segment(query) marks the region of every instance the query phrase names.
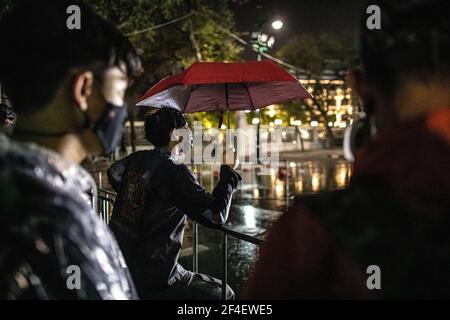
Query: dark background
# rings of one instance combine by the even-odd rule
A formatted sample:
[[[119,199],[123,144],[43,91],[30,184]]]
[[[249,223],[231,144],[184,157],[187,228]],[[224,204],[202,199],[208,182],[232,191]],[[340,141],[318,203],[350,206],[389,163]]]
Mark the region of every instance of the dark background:
[[[231,9],[235,14],[237,30],[245,40],[250,41],[250,31],[258,31],[258,27],[263,21],[267,20],[271,21],[278,15],[284,23],[283,28],[275,33],[276,41],[274,48],[270,52],[274,52],[282,46],[287,40],[296,35],[304,33],[316,34],[325,33],[334,33],[351,36],[357,34],[359,27],[359,21],[363,5],[368,1],[364,0],[254,0],[246,0],[242,1],[237,1],[231,5]],[[251,51],[247,50],[245,56],[252,55]],[[270,24],[266,27],[270,30]]]

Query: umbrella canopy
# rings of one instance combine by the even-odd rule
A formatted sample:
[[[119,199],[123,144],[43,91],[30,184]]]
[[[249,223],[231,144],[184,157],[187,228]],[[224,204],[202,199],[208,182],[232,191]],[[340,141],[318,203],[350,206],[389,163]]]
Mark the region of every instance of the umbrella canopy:
[[[207,63],[197,62],[183,72],[174,76],[163,79],[154,86],[137,102],[137,106],[146,106],[159,108],[164,107],[171,107],[186,113],[209,111],[253,110],[277,103],[303,99],[313,97],[296,79],[277,64],[269,60],[255,62],[231,63]]]

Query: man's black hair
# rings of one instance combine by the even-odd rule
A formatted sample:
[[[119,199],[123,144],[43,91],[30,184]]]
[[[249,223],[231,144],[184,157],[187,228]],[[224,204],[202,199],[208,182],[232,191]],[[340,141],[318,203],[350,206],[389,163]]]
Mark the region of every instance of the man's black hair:
[[[172,108],[165,107],[153,113],[148,113],[145,118],[145,134],[146,138],[150,143],[156,147],[169,145],[171,138],[171,132],[175,129],[179,129],[185,127],[187,123],[185,116],[181,112],[177,110]]]
[[[126,71],[129,77],[136,75],[141,68],[141,63],[137,53],[128,39],[124,37],[118,29],[95,13],[90,7],[80,0],[43,0],[35,1],[17,0],[9,11],[5,13],[0,22],[0,37],[1,41],[0,60],[0,80],[13,106],[19,112],[32,112],[40,109],[50,102],[61,83],[74,69],[89,70],[96,72],[101,72],[112,66],[126,66]],[[70,30],[67,26],[67,21],[71,15],[66,11],[70,5],[77,5],[81,10],[81,29]]]
[[[363,66],[369,78],[383,91],[388,94],[395,91],[395,85],[399,75],[404,74],[420,76],[438,74],[448,74],[450,69],[450,20],[448,14],[448,0],[370,0],[364,7],[361,24],[361,58]],[[369,16],[366,12],[366,8],[370,5],[378,5],[381,10],[381,29],[369,30],[365,22]]]

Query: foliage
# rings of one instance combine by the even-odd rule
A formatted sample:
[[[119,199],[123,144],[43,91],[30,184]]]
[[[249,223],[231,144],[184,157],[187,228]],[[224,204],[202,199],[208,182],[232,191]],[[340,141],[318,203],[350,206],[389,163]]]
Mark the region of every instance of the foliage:
[[[4,12],[10,8],[14,1],[15,0],[0,0],[0,18]]]
[[[322,74],[325,69],[341,70],[355,65],[358,61],[357,42],[354,37],[346,36],[342,36],[335,34],[324,33],[317,35],[307,34],[299,35],[289,40],[275,55],[292,64],[310,71],[313,77],[316,78]]]
[[[135,1],[123,0],[92,0],[88,2],[101,14],[116,25],[126,34],[152,27],[186,15],[192,12],[197,12],[189,18],[167,26],[146,32],[128,36],[142,56],[145,71],[143,75],[137,79],[135,84],[131,91],[131,97],[134,99],[141,95],[152,85],[161,79],[179,72],[186,68],[199,59],[203,61],[233,61],[238,59],[241,48],[218,28],[217,24],[232,31],[234,27],[234,16],[228,8],[229,0],[189,0],[139,0]],[[217,121],[217,115],[213,114],[206,115],[194,115],[195,121],[206,118],[215,125]],[[141,110],[138,117],[141,117],[146,110]]]

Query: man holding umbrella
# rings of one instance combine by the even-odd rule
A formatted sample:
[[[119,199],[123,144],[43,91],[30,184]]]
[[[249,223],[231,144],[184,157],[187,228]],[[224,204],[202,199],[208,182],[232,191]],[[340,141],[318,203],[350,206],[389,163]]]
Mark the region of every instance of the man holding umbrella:
[[[171,154],[172,147],[181,141],[171,141],[175,129],[186,129],[187,122],[183,114],[175,109],[166,107],[147,115],[145,121],[145,130],[146,138],[156,149],[145,151],[139,151],[112,165],[108,171],[109,182],[118,194],[115,203],[110,226],[114,233],[123,252],[141,298],[146,299],[220,299],[222,290],[221,281],[209,276],[185,270],[178,262],[187,217],[206,226],[213,227],[223,226],[228,217],[228,209],[232,195],[241,180],[239,174],[233,170],[233,164],[222,164],[220,172],[220,179],[213,192],[209,193],[201,186],[187,166],[174,160]],[[226,299],[233,299],[235,295],[228,285],[226,291]]]

